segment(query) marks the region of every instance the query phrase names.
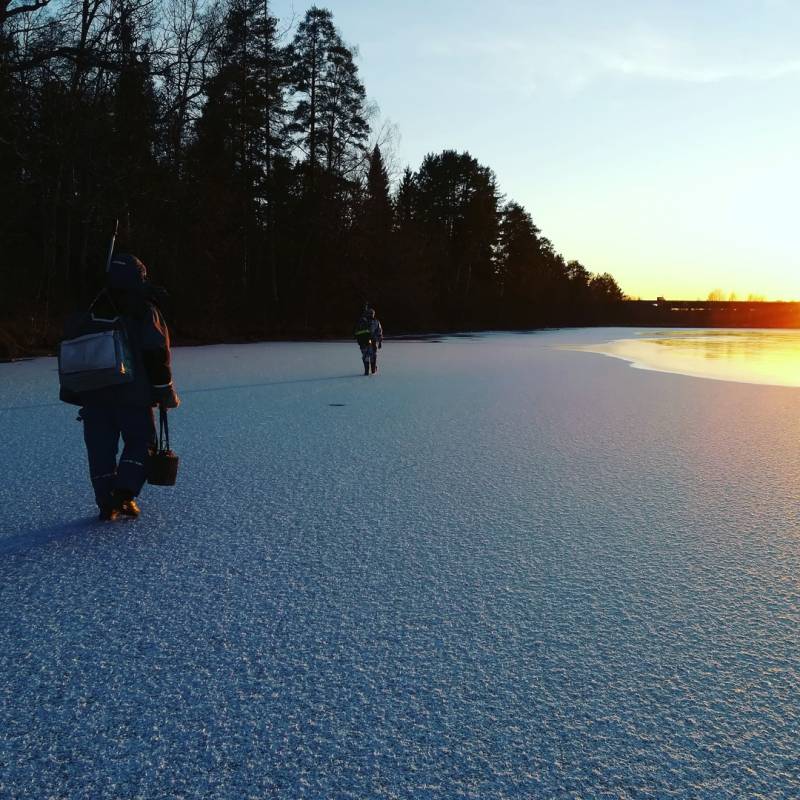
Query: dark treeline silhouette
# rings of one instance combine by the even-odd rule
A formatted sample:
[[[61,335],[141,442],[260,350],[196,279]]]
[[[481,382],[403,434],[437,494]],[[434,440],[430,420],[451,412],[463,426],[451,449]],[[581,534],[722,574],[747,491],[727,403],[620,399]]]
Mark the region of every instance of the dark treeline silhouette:
[[[800,328],[800,303],[783,301],[743,300],[711,300],[673,301],[658,297],[657,301],[627,300],[616,305],[613,315],[615,324],[638,326],[679,327],[781,328]]]
[[[171,322],[181,341],[338,335],[349,331],[356,308],[366,299],[376,305],[391,332],[596,323],[606,321],[621,292],[611,275],[593,275],[581,264],[561,257],[522,206],[501,196],[494,173],[470,155],[449,150],[427,156],[416,172],[407,168],[394,188],[370,122],[372,116],[351,48],[345,44],[328,10],[312,7],[289,32],[272,16],[265,0],[0,0],[0,356],[54,344],[65,312],[89,302],[100,286],[114,218],[120,218],[119,250],[133,250],[148,266],[152,278],[172,293]]]

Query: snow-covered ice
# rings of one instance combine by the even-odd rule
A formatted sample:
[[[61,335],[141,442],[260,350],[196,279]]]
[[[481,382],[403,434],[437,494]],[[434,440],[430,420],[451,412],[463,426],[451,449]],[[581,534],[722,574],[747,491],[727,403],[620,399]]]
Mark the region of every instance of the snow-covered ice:
[[[58,403],[54,359],[0,365],[0,797],[41,799],[260,798],[797,798],[800,794],[800,393],[797,389],[723,382],[633,369],[621,360],[562,348],[624,338],[620,330],[582,330],[386,342],[377,377],[363,377],[357,349],[351,342],[259,344],[176,349],[173,363],[184,405],[169,418],[181,469],[175,489],[145,487],[138,522],[96,523],[81,432],[74,408]]]

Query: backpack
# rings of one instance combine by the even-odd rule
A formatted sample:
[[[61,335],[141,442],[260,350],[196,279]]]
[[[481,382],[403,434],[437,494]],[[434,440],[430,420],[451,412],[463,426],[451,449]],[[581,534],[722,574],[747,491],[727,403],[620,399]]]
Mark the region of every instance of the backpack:
[[[58,370],[61,389],[68,393],[80,393],[133,381],[133,360],[122,319],[105,289],[93,302],[87,311],[71,315],[65,325],[65,338],[60,342],[58,356]],[[93,310],[102,295],[107,296],[115,316],[103,317],[95,314]]]

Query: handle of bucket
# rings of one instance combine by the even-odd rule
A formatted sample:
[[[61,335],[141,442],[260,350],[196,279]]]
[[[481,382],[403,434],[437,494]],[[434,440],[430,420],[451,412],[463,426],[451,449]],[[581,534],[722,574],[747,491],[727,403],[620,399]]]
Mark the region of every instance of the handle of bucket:
[[[167,410],[163,405],[159,405],[159,450],[170,450],[169,439],[168,421]],[[164,448],[164,444],[166,444],[166,448]]]

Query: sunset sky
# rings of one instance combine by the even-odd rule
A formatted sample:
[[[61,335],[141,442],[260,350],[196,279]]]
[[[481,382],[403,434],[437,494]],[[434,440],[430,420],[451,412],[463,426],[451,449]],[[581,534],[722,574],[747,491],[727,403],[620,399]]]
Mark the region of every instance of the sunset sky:
[[[425,154],[446,149],[466,150],[495,171],[501,192],[525,206],[541,229],[566,259],[578,259],[593,272],[611,271],[626,294],[643,297],[705,298],[712,289],[800,301],[800,249],[797,242],[800,169],[800,2],[785,0],[500,0],[493,2],[438,0],[365,3],[361,0],[333,0],[316,4],[329,8],[344,39],[360,51],[358,64],[370,98],[400,131],[395,154],[397,166],[417,169]],[[310,4],[277,0],[270,8],[285,26],[303,16]]]

